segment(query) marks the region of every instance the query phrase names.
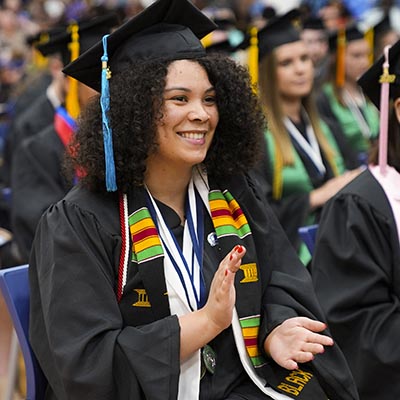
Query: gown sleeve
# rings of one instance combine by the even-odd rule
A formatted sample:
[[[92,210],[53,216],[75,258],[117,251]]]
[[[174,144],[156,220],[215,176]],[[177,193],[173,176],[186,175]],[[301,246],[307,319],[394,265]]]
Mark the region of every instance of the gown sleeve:
[[[400,398],[399,372],[400,368],[400,350],[396,343],[400,336],[399,267],[399,241],[393,221],[373,206],[364,198],[352,193],[344,193],[335,198],[326,206],[319,227],[316,250],[312,266],[312,276],[317,296],[326,314],[333,336],[340,346],[346,356],[360,393],[360,398],[367,400]]]
[[[30,259],[31,308],[30,313],[30,338],[32,347],[49,382],[46,399],[103,400],[134,399],[175,399],[178,388],[179,366],[179,324],[176,316],[171,316],[143,326],[125,326],[115,294],[116,271],[121,244],[119,233],[118,216],[115,231],[106,229],[92,213],[62,199],[45,213],[39,224]],[[111,219],[107,214],[107,210],[103,210],[104,220]]]

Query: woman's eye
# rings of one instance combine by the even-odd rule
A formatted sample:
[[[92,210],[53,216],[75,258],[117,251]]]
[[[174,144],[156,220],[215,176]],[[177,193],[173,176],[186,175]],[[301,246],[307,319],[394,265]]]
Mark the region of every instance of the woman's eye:
[[[280,62],[279,61],[279,66],[280,66],[284,67],[290,65],[291,63],[291,61],[289,60],[284,60]]]
[[[183,102],[187,101],[186,97],[184,96],[175,96],[171,99],[179,102]]]
[[[205,98],[205,102],[208,104],[215,104],[216,102],[216,97],[214,96],[209,96]]]

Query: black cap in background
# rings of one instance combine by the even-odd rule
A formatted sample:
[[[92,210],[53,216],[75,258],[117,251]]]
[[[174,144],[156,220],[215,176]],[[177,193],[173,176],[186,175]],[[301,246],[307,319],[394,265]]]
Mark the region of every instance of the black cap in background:
[[[382,56],[359,78],[358,83],[367,97],[373,102],[378,109],[380,108],[380,101],[381,85],[380,80],[383,70],[384,56]],[[400,39],[389,50],[389,74],[394,75],[394,81],[390,83],[389,98],[393,100],[400,96]]]
[[[75,21],[78,26],[79,45],[81,54],[87,50],[100,40],[103,36],[111,31],[111,29],[119,25],[119,18],[117,14],[113,13],[108,13],[108,14],[81,20],[82,21]],[[54,28],[54,31],[50,38],[47,42],[41,43],[36,46],[39,51],[45,56],[53,54],[60,53],[62,57],[63,64],[66,65],[71,62],[71,55],[69,46],[72,40],[71,33],[69,28],[73,23],[70,25],[62,27],[62,32],[58,33],[59,27]]]
[[[346,43],[364,38],[364,34],[356,25],[352,25],[347,27],[346,27],[344,31],[345,35],[345,39]],[[338,45],[338,39],[340,31],[335,31],[329,35],[328,41],[329,43],[329,50],[334,53],[337,49]]]
[[[276,48],[282,45],[300,40],[300,31],[298,25],[300,16],[300,12],[297,8],[291,10],[283,15],[272,18],[258,33],[259,61],[267,54],[271,52]]]

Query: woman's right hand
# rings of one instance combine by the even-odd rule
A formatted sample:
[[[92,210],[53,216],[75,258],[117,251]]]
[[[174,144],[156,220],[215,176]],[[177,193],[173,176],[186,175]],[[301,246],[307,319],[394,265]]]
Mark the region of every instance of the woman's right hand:
[[[311,191],[309,195],[309,201],[311,209],[315,209],[321,207],[332,197],[340,190],[361,173],[365,169],[361,167],[350,171],[347,171],[343,174],[330,179],[325,184],[318,188]]]
[[[224,330],[231,324],[233,308],[235,304],[236,296],[234,284],[235,273],[239,270],[243,256],[246,252],[246,249],[242,245],[237,245],[221,262],[218,269],[215,274],[211,285],[207,302],[204,308],[204,310],[210,322],[220,331]]]
[[[240,269],[241,261],[246,251],[243,246],[239,245],[233,248],[221,262],[213,278],[210,289],[207,301],[203,308],[193,312],[180,316],[179,319],[181,334],[181,339],[180,356],[181,360],[185,360],[192,354],[216,337],[220,332],[229,327],[232,321],[232,315],[236,297],[234,283],[235,273]]]

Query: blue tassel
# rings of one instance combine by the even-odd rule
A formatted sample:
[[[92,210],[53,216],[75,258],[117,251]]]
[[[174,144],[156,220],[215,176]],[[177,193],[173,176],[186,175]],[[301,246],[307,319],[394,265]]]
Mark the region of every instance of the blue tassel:
[[[105,173],[107,191],[117,191],[116,176],[113,149],[112,130],[109,124],[108,116],[108,112],[110,108],[110,101],[109,84],[110,72],[107,65],[108,58],[107,49],[107,37],[110,35],[104,35],[102,39],[104,53],[101,58],[102,64],[101,89],[101,94],[100,101],[102,113],[102,120],[103,134],[105,158],[105,166],[106,170]]]

